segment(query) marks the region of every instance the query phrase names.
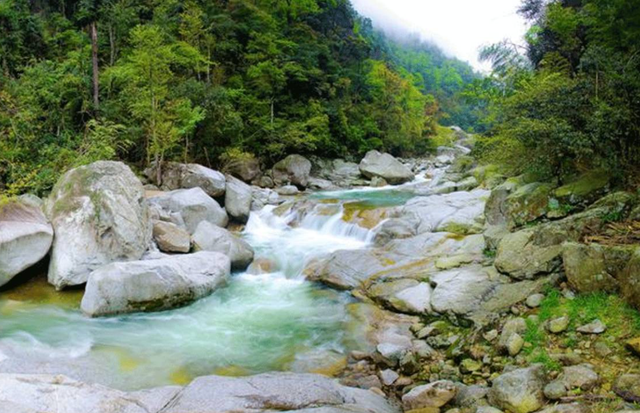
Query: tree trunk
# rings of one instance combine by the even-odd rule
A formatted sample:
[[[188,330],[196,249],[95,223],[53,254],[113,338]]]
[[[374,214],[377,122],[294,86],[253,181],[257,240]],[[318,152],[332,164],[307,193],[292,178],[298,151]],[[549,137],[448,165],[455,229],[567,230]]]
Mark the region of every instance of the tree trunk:
[[[114,25],[109,25],[109,30],[110,54],[110,66],[113,66],[115,63],[116,52],[115,45],[115,32],[113,26]]]
[[[93,99],[94,109],[97,113],[99,109],[99,76],[98,53],[98,43],[97,24],[94,20],[90,25],[90,32],[92,48],[92,62],[93,74],[92,78],[93,84]]]

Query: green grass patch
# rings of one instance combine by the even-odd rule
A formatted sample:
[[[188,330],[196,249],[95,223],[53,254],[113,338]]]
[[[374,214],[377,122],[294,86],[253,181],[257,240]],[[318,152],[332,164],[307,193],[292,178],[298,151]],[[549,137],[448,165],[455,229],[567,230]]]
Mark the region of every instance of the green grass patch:
[[[453,146],[456,140],[455,132],[451,128],[438,125],[436,127],[436,135],[430,137],[431,143],[436,148],[442,146]]]

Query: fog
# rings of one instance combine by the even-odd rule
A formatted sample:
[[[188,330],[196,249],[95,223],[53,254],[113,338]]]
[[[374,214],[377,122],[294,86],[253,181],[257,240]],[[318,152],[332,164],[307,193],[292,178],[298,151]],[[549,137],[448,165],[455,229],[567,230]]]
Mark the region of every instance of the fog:
[[[521,0],[359,0],[351,0],[355,8],[362,14],[372,19],[375,26],[387,31],[407,35],[418,32],[425,40],[433,41],[448,54],[470,63],[478,70],[488,70],[489,66],[478,61],[478,51],[483,45],[495,43],[507,38],[516,43],[521,43],[526,30],[526,22],[516,13]]]

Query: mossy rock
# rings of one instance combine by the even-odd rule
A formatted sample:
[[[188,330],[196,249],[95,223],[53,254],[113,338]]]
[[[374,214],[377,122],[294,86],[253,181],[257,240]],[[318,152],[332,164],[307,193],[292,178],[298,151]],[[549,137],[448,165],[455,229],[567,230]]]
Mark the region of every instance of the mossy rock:
[[[554,191],[554,195],[561,203],[565,202],[574,205],[582,204],[586,205],[593,202],[603,195],[610,189],[611,177],[606,171],[599,169],[584,174],[574,181],[562,186]]]
[[[522,226],[544,217],[549,209],[549,205],[550,195],[553,189],[553,185],[537,182],[524,185],[518,188],[505,199],[505,209],[508,219],[514,227]]]

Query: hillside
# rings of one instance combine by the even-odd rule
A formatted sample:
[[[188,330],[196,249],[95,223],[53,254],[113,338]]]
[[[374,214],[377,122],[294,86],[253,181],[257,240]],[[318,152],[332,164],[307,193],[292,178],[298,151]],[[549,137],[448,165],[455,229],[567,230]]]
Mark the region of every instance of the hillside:
[[[445,57],[437,47],[411,40],[401,44],[374,30],[370,21],[358,15],[347,0],[312,0],[285,2],[268,0],[198,1],[51,1],[3,0],[0,4],[0,153],[0,184],[14,193],[47,191],[64,169],[100,159],[120,159],[143,168],[155,160],[183,160],[217,167],[236,158],[256,157],[268,164],[290,153],[351,157],[376,148],[400,155],[423,153],[433,147],[428,138],[435,133],[438,117],[447,123],[460,121],[469,126],[455,97],[474,76],[467,65]]]

